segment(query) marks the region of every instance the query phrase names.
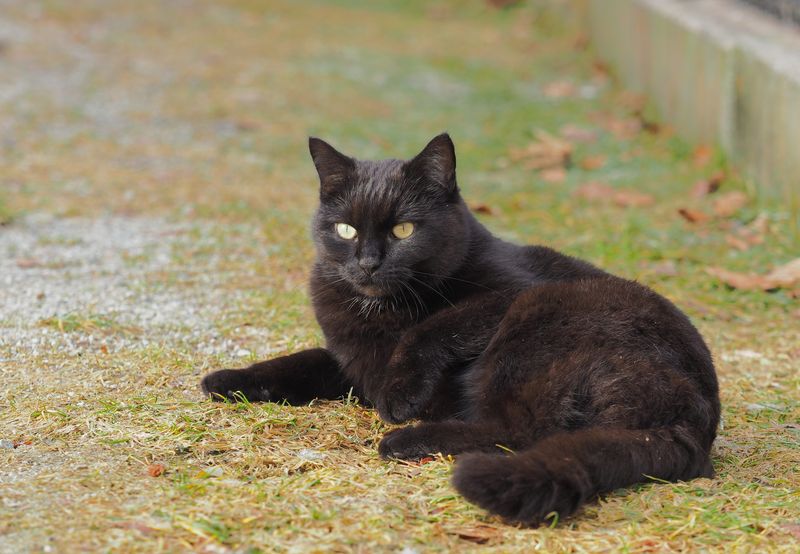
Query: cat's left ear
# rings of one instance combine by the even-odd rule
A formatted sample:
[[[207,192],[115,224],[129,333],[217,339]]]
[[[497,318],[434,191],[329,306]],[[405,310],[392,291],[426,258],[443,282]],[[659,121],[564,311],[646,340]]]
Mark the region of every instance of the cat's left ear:
[[[340,190],[347,181],[348,177],[355,167],[355,161],[337,150],[329,144],[321,139],[314,137],[309,137],[309,150],[320,179],[320,192],[322,196],[333,194]]]
[[[432,139],[424,149],[417,156],[406,164],[406,173],[413,178],[422,178],[423,181],[439,186],[449,193],[455,192],[457,188],[456,181],[456,159],[454,145],[448,133],[442,133]]]

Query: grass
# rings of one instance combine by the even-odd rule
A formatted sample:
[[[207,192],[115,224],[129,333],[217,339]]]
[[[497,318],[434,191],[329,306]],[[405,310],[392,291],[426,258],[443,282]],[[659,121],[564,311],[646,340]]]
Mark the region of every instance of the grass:
[[[0,101],[0,119],[13,140],[0,154],[4,212],[14,215],[10,231],[26,216],[153,218],[188,227],[181,241],[166,233],[160,240],[171,245],[167,259],[153,262],[147,250],[119,252],[123,271],[143,270],[129,284],[132,303],[147,303],[155,290],[178,303],[156,322],[131,320],[124,305],[111,314],[89,306],[34,318],[3,319],[3,334],[23,332],[21,342],[0,342],[0,438],[13,446],[0,449],[0,551],[265,552],[483,551],[797,551],[800,546],[800,400],[798,306],[790,291],[746,292],[725,288],[704,271],[710,265],[760,273],[798,255],[788,207],[757,197],[716,152],[705,161],[666,128],[618,136],[619,122],[630,121],[635,98],[617,87],[584,47],[581,33],[561,2],[531,3],[497,11],[480,2],[297,2],[240,0],[178,4],[46,1],[35,10],[20,2],[4,14],[20,31],[0,53],[0,70],[24,91],[24,101]],[[482,218],[496,232],[515,241],[545,243],[651,285],[686,309],[707,338],[718,364],[725,413],[714,455],[717,478],[674,484],[651,484],[609,494],[553,528],[521,529],[505,525],[462,500],[448,483],[453,460],[438,457],[419,464],[381,461],[375,446],[387,426],[355,399],[293,407],[271,404],[213,404],[202,399],[196,385],[205,372],[320,343],[305,287],[313,251],[307,228],[316,198],[315,173],[304,146],[308,134],[323,136],[345,151],[363,157],[410,156],[445,128],[457,142],[460,183],[468,201],[491,208]],[[594,139],[577,143],[564,182],[553,183],[509,160],[509,148],[528,145],[539,128],[556,135],[568,124],[594,133]],[[722,191],[747,190],[751,202],[736,214],[701,225],[690,225],[676,214],[682,206],[712,211],[714,197],[692,200],[689,189],[721,168],[729,172]],[[589,180],[649,193],[656,202],[641,208],[580,200],[573,193]],[[769,223],[762,243],[740,252],[725,240],[762,213]],[[94,261],[63,265],[45,260],[26,275],[54,283]],[[40,248],[70,249],[77,239],[44,235]],[[545,94],[552,82],[568,82],[580,92],[564,96]],[[56,347],[35,347],[28,337],[44,332]],[[602,156],[602,168],[583,169],[582,160]],[[166,470],[154,478],[148,469],[156,463]]]

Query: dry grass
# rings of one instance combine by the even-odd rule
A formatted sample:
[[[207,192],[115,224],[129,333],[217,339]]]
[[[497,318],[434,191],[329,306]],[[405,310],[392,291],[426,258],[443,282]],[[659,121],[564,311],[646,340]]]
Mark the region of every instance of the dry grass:
[[[762,197],[721,223],[693,228],[677,216],[694,182],[719,168],[721,159],[699,167],[689,148],[666,132],[616,132],[629,116],[629,98],[598,73],[571,22],[559,20],[554,9],[525,5],[499,12],[477,1],[392,3],[250,1],[149,3],[49,0],[4,6],[0,30],[0,218],[0,236],[0,551],[251,552],[500,551],[687,551],[796,552],[800,547],[800,312],[791,294],[727,291],[703,271],[708,264],[757,271],[797,256],[785,209]],[[448,484],[452,461],[438,458],[419,465],[381,461],[374,445],[387,427],[354,399],[297,406],[207,403],[196,388],[202,373],[319,343],[304,284],[312,252],[307,227],[317,192],[304,144],[307,133],[328,137],[345,150],[364,156],[410,156],[429,137],[447,127],[457,142],[462,185],[469,199],[487,205],[486,224],[515,241],[544,242],[650,284],[687,309],[707,337],[719,365],[725,421],[714,453],[717,478],[676,484],[651,484],[609,495],[553,529],[521,529],[506,526],[463,501]],[[509,149],[528,145],[539,127],[554,135],[568,123],[594,132],[597,140],[577,144],[564,182],[554,184],[507,160]],[[572,192],[592,179],[650,193],[655,205],[628,209],[576,200]],[[764,242],[742,253],[728,247],[724,236],[763,212],[770,223]],[[580,160],[602,156],[602,168],[581,169]],[[552,97],[546,91],[579,91],[578,96]],[[743,188],[734,176],[723,187]]]

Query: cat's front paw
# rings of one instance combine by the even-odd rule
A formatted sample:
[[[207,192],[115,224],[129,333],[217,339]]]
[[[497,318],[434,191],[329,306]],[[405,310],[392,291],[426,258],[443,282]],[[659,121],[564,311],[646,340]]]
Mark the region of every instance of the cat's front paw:
[[[397,379],[387,389],[376,403],[379,414],[383,420],[393,423],[401,423],[419,416],[425,408],[433,393],[433,384],[425,379],[413,380],[407,379],[403,380]]]
[[[405,427],[393,430],[384,435],[378,447],[379,454],[382,458],[387,459],[417,460],[434,453],[426,441],[426,437],[418,431],[418,428],[411,426]]]
[[[249,401],[270,401],[270,390],[256,382],[247,370],[224,369],[207,374],[201,381],[201,390],[214,401],[240,401],[244,398]]]

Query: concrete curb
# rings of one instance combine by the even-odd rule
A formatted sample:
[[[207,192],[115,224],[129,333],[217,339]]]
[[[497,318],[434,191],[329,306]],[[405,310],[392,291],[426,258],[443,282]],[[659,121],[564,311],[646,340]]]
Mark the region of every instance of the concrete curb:
[[[647,94],[664,119],[672,124],[680,135],[695,143],[718,144],[755,184],[760,194],[783,197],[796,209],[800,200],[800,31],[775,21],[751,8],[728,0],[587,0],[586,17],[591,40],[599,56],[613,64],[625,86]]]

